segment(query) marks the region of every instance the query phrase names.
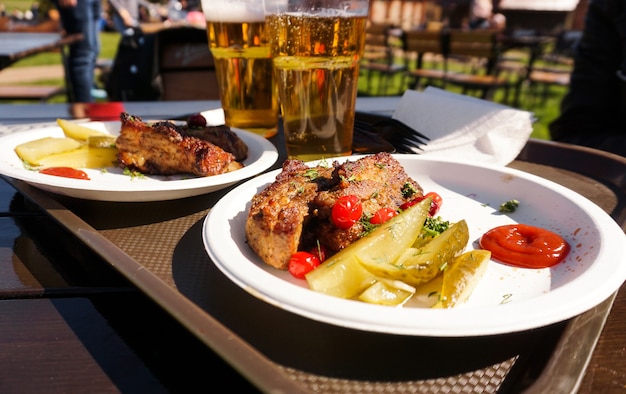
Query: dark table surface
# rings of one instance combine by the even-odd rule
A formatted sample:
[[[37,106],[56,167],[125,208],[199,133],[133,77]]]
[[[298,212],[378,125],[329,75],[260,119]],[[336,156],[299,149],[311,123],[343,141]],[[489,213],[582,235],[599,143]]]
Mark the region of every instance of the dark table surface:
[[[0,179],[0,392],[164,392],[207,391],[225,387],[234,392],[278,391],[357,392],[375,391],[396,392],[461,392],[472,389],[476,392],[558,392],[558,387],[575,388],[581,393],[617,393],[626,391],[626,296],[625,289],[583,317],[504,340],[490,338],[451,344],[441,341],[448,351],[473,352],[475,360],[481,349],[503,341],[502,346],[513,347],[521,355],[499,354],[496,369],[486,355],[486,364],[462,363],[466,370],[436,369],[413,380],[399,378],[383,381],[320,376],[298,370],[299,361],[275,363],[276,358],[263,345],[280,343],[280,339],[256,338],[254,332],[230,315],[238,308],[256,316],[257,324],[282,330],[280,321],[262,319],[283,318],[284,324],[318,329],[337,345],[353,346],[372,338],[352,331],[346,332],[297,319],[260,302],[222,278],[209,281],[229,299],[223,301],[233,310],[221,311],[194,303],[193,272],[172,271],[172,260],[206,258],[193,253],[200,220],[223,193],[219,191],[214,197],[185,199],[185,207],[175,203],[116,204],[82,201],[42,192],[23,183]],[[584,157],[587,167],[600,168],[607,156],[596,151],[532,140],[512,166],[560,182],[593,200],[624,226],[626,193],[618,175],[605,175],[619,184],[608,187],[600,176],[561,169],[561,165]],[[177,296],[175,308],[150,291],[149,281]],[[211,311],[218,321],[203,320],[197,325],[190,319],[205,312],[192,310],[199,306]],[[134,238],[154,247],[161,241],[164,251],[135,251]],[[126,261],[138,263],[146,270],[127,272]],[[99,241],[119,247],[126,254],[106,255],[113,250]],[[615,169],[626,167],[624,160],[611,157]],[[417,338],[414,343],[424,346],[438,340]],[[393,346],[406,346],[387,337],[380,340]],[[195,108],[211,108],[215,103],[195,103]],[[121,219],[130,212],[137,216],[130,222]],[[93,232],[92,245],[82,235]],[[300,354],[300,358],[315,358],[314,354]],[[140,112],[141,103],[129,107]],[[225,339],[218,344],[210,341],[215,338]],[[163,232],[175,238],[165,240]]]

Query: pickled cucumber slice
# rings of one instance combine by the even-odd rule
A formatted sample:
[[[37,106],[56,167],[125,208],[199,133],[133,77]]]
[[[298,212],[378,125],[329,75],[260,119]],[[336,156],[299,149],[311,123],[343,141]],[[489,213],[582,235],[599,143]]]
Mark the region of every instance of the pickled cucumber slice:
[[[62,137],[63,138],[46,137],[20,144],[13,149],[21,160],[31,166],[39,166],[42,158],[52,155],[77,149],[82,145],[82,143],[74,139]]]
[[[40,159],[39,164],[44,167],[61,167],[84,168],[96,169],[113,166],[117,159],[117,149],[113,148],[91,148],[87,144],[77,149],[67,152],[51,155]]]
[[[95,148],[110,148],[115,147],[116,137],[111,135],[100,135],[96,136],[89,136],[87,139],[87,143],[90,147]]]
[[[70,121],[58,118],[56,121],[63,131],[66,137],[75,139],[81,141],[87,141],[88,137],[93,136],[104,135],[108,135],[107,133],[100,131],[78,124],[74,123]]]
[[[491,252],[486,250],[473,250],[462,254],[455,259],[443,272],[443,281],[439,300],[434,307],[441,308],[449,308],[459,304],[467,300],[482,277],[488,265],[491,256]]]
[[[430,206],[430,199],[426,199],[392,218],[370,233],[329,258],[314,270],[305,275],[309,286],[312,290],[342,298],[354,298],[377,280],[376,275],[366,269],[358,262],[364,257],[392,262],[396,260],[404,250],[414,242],[421,230]]]
[[[416,289],[402,282],[382,279],[380,279],[360,294],[358,298],[360,300],[369,303],[390,306],[401,306],[407,302],[415,293]]]
[[[454,258],[463,252],[469,240],[469,230],[465,219],[455,223],[451,224],[449,228],[420,248],[402,248],[403,253],[396,259],[380,259],[377,254],[368,254],[362,253],[358,255],[358,259],[365,269],[377,276],[401,281],[413,286],[417,286],[431,280],[437,276],[447,263],[452,262]]]

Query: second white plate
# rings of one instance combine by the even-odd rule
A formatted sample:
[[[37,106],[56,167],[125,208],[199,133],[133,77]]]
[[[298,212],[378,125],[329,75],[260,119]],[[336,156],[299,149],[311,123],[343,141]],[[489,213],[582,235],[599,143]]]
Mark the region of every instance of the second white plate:
[[[18,144],[44,137],[63,137],[63,131],[59,126],[37,128],[27,131],[10,134],[0,138],[0,174],[24,181],[41,189],[67,196],[92,200],[124,202],[138,202],[168,200],[194,196],[219,190],[263,172],[274,164],[278,158],[277,148],[265,138],[244,130],[232,129],[248,146],[249,152],[242,169],[219,175],[204,177],[195,177],[187,175],[131,177],[122,173],[122,169],[110,167],[103,171],[99,169],[84,169],[90,177],[89,181],[47,175],[26,169],[14,150]],[[85,126],[118,135],[120,128],[120,122],[86,122]]]

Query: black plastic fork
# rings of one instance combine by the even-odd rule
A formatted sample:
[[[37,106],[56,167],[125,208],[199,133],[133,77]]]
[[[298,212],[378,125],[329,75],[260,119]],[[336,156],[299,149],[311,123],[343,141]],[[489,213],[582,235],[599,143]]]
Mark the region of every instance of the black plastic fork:
[[[388,152],[417,154],[417,150],[422,150],[421,146],[425,145],[429,139],[428,137],[400,121],[386,116],[367,113],[357,112],[355,117],[353,149],[353,153],[374,153],[384,151]]]

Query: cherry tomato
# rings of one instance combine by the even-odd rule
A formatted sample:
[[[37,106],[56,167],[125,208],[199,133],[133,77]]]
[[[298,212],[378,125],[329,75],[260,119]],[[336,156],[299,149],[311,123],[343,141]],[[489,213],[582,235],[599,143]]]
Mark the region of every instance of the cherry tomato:
[[[404,203],[399,207],[404,210],[420,202],[429,197],[431,198],[431,205],[429,211],[429,216],[433,217],[438,213],[443,201],[441,196],[435,192],[430,192],[420,197],[418,197],[410,201]]]
[[[187,120],[187,123],[190,128],[203,128],[206,126],[207,122],[206,118],[201,114],[200,113],[197,113],[190,115]]]
[[[328,256],[328,250],[322,245],[318,244],[318,246],[314,247],[308,252],[316,256],[319,260],[321,262],[325,261],[327,256]]]
[[[331,218],[334,225],[342,229],[348,229],[360,219],[362,214],[362,206],[359,198],[355,195],[347,195],[339,198],[332,207]]]
[[[562,261],[569,254],[570,246],[561,236],[546,229],[524,224],[513,224],[496,227],[488,231],[480,238],[479,243],[481,248],[491,251],[494,259],[519,267],[532,268],[543,268],[550,267]]]
[[[38,171],[43,174],[69,178],[85,180],[90,180],[89,176],[84,171],[80,170],[70,167],[50,167]]]
[[[378,210],[370,219],[370,223],[375,224],[381,224],[392,218],[397,215],[397,211],[391,208],[387,207]]]
[[[320,265],[320,261],[318,257],[311,253],[304,251],[299,251],[291,256],[288,265],[288,269],[292,276],[299,279],[304,279],[306,274],[314,269]]]

